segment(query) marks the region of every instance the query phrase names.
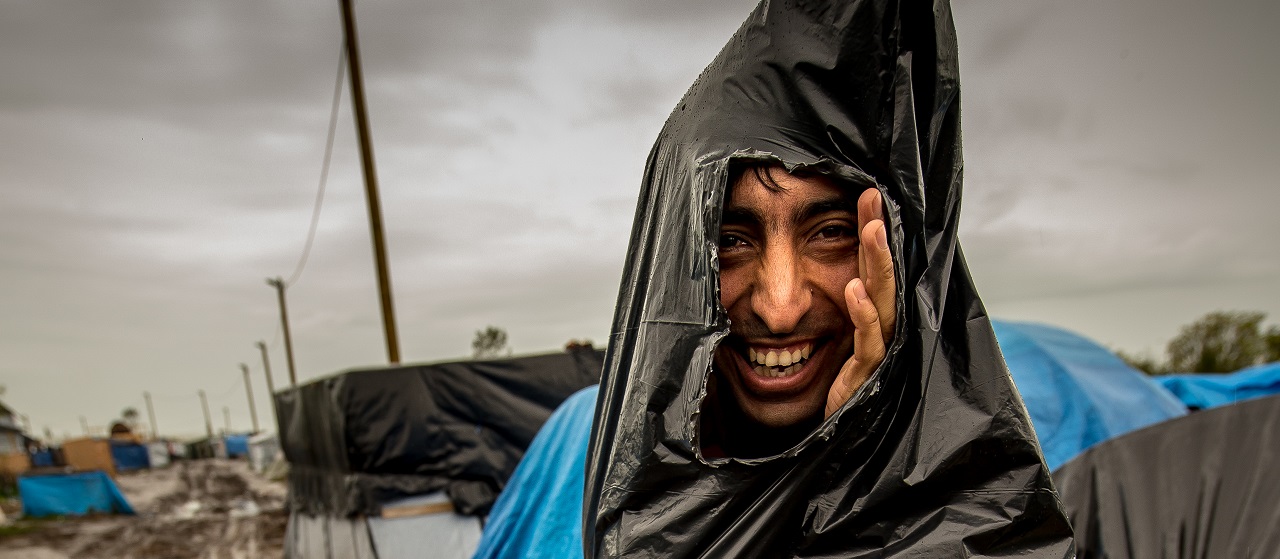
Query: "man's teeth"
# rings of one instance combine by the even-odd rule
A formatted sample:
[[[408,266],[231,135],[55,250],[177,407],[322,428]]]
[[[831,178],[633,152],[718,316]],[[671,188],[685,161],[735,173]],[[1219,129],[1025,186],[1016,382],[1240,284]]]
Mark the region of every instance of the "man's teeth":
[[[783,350],[758,351],[753,348],[748,348],[749,361],[755,365],[754,369],[757,374],[767,377],[783,377],[796,373],[802,366],[802,362],[810,357],[812,345],[806,345],[793,351]]]

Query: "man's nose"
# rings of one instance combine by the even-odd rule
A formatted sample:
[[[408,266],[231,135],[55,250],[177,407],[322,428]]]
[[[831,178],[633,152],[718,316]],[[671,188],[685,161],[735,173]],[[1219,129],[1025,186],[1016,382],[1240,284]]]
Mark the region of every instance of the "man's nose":
[[[766,250],[756,280],[756,286],[752,294],[752,309],[773,334],[784,334],[793,332],[809,309],[812,295],[805,285],[802,277],[800,264],[794,250],[789,247],[779,247]]]

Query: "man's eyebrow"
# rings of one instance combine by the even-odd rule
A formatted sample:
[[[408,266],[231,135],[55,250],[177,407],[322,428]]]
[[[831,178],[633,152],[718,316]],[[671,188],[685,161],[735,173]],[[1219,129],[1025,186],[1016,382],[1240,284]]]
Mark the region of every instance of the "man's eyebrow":
[[[734,225],[757,226],[763,223],[764,219],[759,213],[749,208],[735,207],[729,207],[724,209],[722,220],[722,225]]]
[[[830,198],[819,200],[805,205],[797,210],[793,218],[795,223],[799,224],[828,213],[837,212],[841,212],[850,214],[856,218],[857,214],[857,208],[855,202],[844,196],[835,196]]]

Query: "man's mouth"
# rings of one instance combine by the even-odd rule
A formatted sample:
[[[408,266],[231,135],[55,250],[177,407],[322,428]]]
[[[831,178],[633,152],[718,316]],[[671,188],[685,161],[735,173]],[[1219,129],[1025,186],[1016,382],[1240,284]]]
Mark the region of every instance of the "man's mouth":
[[[813,343],[806,343],[800,346],[789,348],[748,347],[747,362],[753,367],[755,374],[763,377],[774,378],[789,377],[801,371],[812,353]]]

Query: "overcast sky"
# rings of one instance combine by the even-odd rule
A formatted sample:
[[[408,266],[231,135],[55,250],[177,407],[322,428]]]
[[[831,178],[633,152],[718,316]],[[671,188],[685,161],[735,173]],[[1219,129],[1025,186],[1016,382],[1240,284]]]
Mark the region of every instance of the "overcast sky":
[[[318,186],[341,43],[338,3],[18,0],[0,4],[0,376],[5,402],[57,436],[80,434],[80,416],[102,429],[128,405],[144,411],[142,391],[151,391],[161,434],[203,433],[197,389],[207,390],[216,429],[228,407],[234,430],[250,427],[239,362],[250,364],[260,419],[268,422],[265,382],[255,340],[268,341],[277,385],[288,382],[275,297],[263,278],[293,275],[303,251]],[[1158,355],[1179,326],[1217,309],[1261,310],[1280,320],[1280,191],[1277,187],[1280,12],[1272,2],[1002,0],[954,4],[961,51],[966,178],[961,240],[980,291],[992,316],[1062,325],[1110,346]],[[466,358],[474,332],[490,324],[505,327],[517,354],[556,350],[572,337],[606,341],[645,156],[671,107],[755,5],[751,0],[433,2],[366,0],[356,6],[403,358],[406,362]],[[386,362],[353,121],[344,86],[331,171],[312,253],[288,296],[300,380]]]

